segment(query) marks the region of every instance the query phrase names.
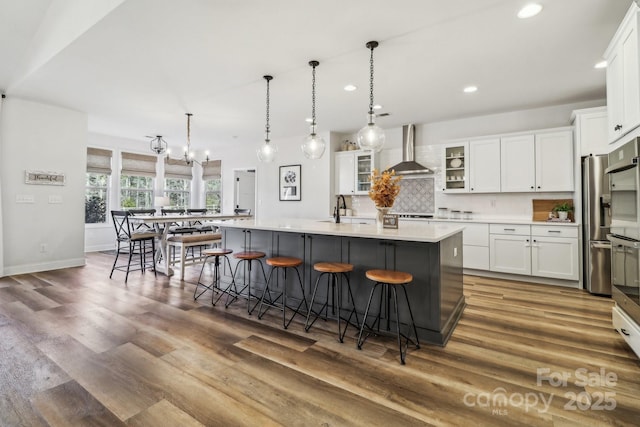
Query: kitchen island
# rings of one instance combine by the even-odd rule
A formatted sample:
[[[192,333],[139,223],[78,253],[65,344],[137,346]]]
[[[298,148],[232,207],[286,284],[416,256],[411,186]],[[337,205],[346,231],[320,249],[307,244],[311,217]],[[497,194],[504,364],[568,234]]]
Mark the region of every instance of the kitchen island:
[[[305,260],[301,270],[306,296],[308,301],[318,273],[312,269],[316,262],[344,262],[353,264],[354,269],[350,277],[356,308],[361,318],[373,283],[365,278],[365,271],[371,269],[386,269],[403,271],[413,274],[414,280],[407,288],[420,340],[426,343],[445,345],[464,309],[463,280],[462,227],[450,224],[403,224],[397,229],[378,229],[376,225],[339,223],[298,219],[253,220],[227,221],[216,224],[221,228],[223,246],[237,252],[242,250],[266,252],[267,256],[295,256]],[[265,286],[260,269],[253,268],[251,279],[258,289]],[[302,299],[301,291],[292,282],[288,284],[288,297]],[[324,301],[327,286],[319,286],[317,301]],[[401,308],[400,317],[402,323],[409,317]],[[343,301],[350,301],[343,286]],[[396,315],[384,313],[383,318],[393,319]],[[287,281],[293,281],[296,275],[289,275]],[[391,330],[396,326],[391,319]],[[236,281],[243,282],[240,274]],[[224,275],[230,276],[231,272],[225,271]]]

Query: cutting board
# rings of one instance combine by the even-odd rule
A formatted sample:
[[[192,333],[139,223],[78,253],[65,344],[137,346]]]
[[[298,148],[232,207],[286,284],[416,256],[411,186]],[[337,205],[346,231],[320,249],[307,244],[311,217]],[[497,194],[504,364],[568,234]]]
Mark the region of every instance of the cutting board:
[[[573,206],[573,199],[533,199],[533,221],[546,221],[548,218],[548,214],[553,211],[553,209],[557,204],[565,202],[569,203]],[[574,223],[574,211],[569,212],[568,218]]]

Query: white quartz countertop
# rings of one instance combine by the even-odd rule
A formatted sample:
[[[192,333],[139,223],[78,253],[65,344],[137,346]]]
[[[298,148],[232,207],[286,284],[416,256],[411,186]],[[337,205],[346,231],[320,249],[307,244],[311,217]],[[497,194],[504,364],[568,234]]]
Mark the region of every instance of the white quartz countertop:
[[[437,243],[463,230],[465,226],[450,223],[430,224],[415,222],[400,224],[398,229],[378,229],[375,224],[359,224],[341,223],[337,224],[332,221],[327,221],[307,219],[284,219],[258,220],[254,219],[225,221],[218,223],[220,227],[289,232],[295,232],[315,234],[395,240]]]

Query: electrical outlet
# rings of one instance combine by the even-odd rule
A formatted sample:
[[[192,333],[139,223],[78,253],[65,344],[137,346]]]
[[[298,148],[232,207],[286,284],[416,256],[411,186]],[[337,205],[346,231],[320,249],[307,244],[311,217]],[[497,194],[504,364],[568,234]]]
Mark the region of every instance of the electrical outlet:
[[[456,257],[457,257],[457,252],[458,254],[457,247],[454,247],[453,256]]]
[[[40,246],[40,252],[42,253],[46,253],[48,249],[48,247],[46,243],[41,243]]]
[[[495,208],[496,206],[496,201],[495,199],[491,199],[490,202],[490,204],[491,208]]]

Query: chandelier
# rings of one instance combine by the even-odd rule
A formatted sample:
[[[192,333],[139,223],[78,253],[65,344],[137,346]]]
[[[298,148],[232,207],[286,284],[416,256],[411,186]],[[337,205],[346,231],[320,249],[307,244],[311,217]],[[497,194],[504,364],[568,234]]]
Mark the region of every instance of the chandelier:
[[[206,158],[204,162],[201,162],[195,159],[195,153],[191,150],[190,133],[190,125],[192,113],[184,113],[187,117],[187,145],[183,149],[183,159],[188,166],[194,163],[198,164],[201,166],[208,163],[209,159],[209,151],[205,151]],[[170,150],[168,148],[166,153],[170,154]]]

